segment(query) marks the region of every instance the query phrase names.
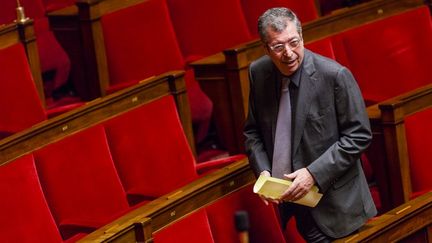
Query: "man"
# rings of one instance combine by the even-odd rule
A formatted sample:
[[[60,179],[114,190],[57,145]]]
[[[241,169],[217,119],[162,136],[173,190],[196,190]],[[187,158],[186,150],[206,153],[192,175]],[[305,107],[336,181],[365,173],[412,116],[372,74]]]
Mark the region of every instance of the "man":
[[[371,142],[371,131],[362,96],[355,80],[349,70],[335,62],[305,49],[303,41],[300,21],[291,10],[284,8],[275,8],[267,10],[259,19],[258,27],[263,46],[267,54],[250,65],[249,73],[251,85],[248,117],[245,125],[246,147],[251,166],[257,174],[292,180],[292,186],[285,192],[280,201],[264,198],[265,202],[271,201],[278,204],[283,226],[291,216],[295,216],[299,232],[309,242],[327,242],[347,235],[357,230],[369,218],[376,214],[376,209],[371,197],[361,165],[360,156]],[[288,202],[302,198],[315,184],[324,195],[316,207],[311,208]]]

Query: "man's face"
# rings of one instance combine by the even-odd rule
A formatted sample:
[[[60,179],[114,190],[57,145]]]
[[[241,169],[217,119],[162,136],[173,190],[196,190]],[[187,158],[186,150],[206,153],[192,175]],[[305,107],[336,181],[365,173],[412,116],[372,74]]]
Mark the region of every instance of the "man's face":
[[[294,23],[288,20],[287,19],[288,24],[285,30],[279,33],[274,31],[270,28],[267,29],[267,37],[268,41],[265,45],[265,50],[282,74],[289,76],[293,74],[299,67],[304,57],[304,48],[302,38],[298,32]]]

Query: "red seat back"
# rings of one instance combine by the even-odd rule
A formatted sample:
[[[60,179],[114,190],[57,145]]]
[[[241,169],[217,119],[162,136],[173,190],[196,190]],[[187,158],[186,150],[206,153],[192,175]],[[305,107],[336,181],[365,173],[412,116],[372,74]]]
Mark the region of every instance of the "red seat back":
[[[32,155],[26,155],[9,163],[0,167],[0,193],[3,197],[0,201],[0,242],[61,242],[61,238],[45,199],[39,182]]]
[[[189,61],[204,57],[245,42],[252,39],[242,12],[239,0],[209,0],[205,1],[199,0],[167,0],[173,25],[184,57]]]
[[[430,45],[432,42],[432,29],[429,8],[425,6],[409,11],[378,21],[364,25],[342,33],[334,37],[334,45],[336,57],[340,62],[350,68],[357,80],[362,91],[364,98],[370,102],[378,102],[411,90],[424,85],[430,83],[430,75],[428,71],[432,63],[429,57],[432,56],[432,49]]]
[[[122,82],[133,81],[137,82],[146,78],[169,71],[174,70],[184,69],[184,62],[170,20],[167,7],[164,0],[149,0],[137,5],[107,14],[101,17],[101,21],[109,70],[111,84],[117,84]]]
[[[406,129],[406,136],[409,156],[411,177],[412,189],[413,193],[419,192],[423,192],[432,190],[432,181],[430,173],[432,170],[432,155],[431,151],[432,143],[431,136],[432,138],[432,109],[427,109],[407,117],[405,121]]]
[[[174,31],[165,1],[163,0],[149,0],[137,5],[130,7],[102,16],[101,21],[102,26],[109,72],[111,89],[117,89],[126,85],[130,85],[146,78],[173,70],[180,70],[185,68],[185,61],[182,56]],[[204,94],[195,80],[192,70],[188,70],[185,77],[191,109],[192,120],[194,124],[197,143],[203,140],[207,133],[210,121],[212,110],[212,104],[209,98]]]
[[[325,38],[316,41],[305,44],[305,47],[314,52],[334,60],[335,59],[335,55],[333,49],[331,38]]]
[[[36,89],[24,49],[21,44],[16,44],[0,50],[0,71],[1,75],[0,80],[0,132],[7,134],[10,134],[18,132],[46,119],[46,115]]]
[[[171,95],[158,100],[141,107],[128,112],[107,122],[105,126],[113,158],[117,166],[119,174],[125,188],[128,193],[138,194],[153,198],[161,196],[180,187],[198,177],[195,171],[195,162],[182,128],[176,109],[174,101]]]
[[[47,200],[63,235],[67,237],[81,231],[89,232],[109,222],[129,209],[125,194],[112,161],[103,127],[97,126],[63,139],[47,146],[35,152],[36,165]]]
[[[286,7],[294,11],[302,23],[306,23],[319,17],[317,9],[314,0],[305,0],[301,1],[295,0],[241,0],[242,7],[250,32],[254,37],[259,37],[257,27],[258,18],[267,10],[271,8],[278,7]]]

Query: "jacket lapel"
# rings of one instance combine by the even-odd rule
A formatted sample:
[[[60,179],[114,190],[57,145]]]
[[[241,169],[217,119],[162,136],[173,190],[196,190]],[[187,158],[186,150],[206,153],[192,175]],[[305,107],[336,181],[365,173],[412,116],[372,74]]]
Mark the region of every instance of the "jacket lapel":
[[[296,113],[293,118],[293,132],[292,151],[293,159],[298,148],[301,138],[302,137],[306,119],[310,109],[311,101],[316,91],[314,87],[317,80],[315,73],[315,67],[313,63],[313,58],[311,53],[306,49],[305,52],[303,71],[301,75],[300,84],[297,103],[296,106]]]

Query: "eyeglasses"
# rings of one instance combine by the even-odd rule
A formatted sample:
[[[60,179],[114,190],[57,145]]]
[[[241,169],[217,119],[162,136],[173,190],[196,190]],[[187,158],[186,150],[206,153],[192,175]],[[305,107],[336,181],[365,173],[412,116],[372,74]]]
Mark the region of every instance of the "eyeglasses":
[[[269,45],[269,47],[274,53],[279,54],[285,51],[286,51],[286,49],[287,43],[289,48],[292,51],[299,47],[302,40],[300,39],[302,38],[294,38],[284,43],[280,43],[273,45]]]

